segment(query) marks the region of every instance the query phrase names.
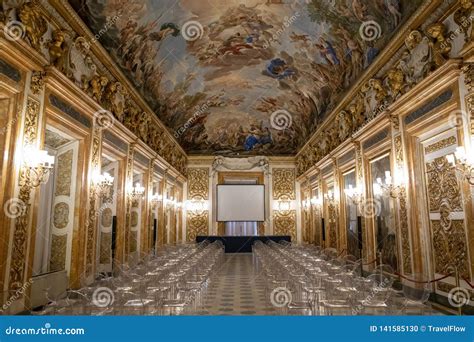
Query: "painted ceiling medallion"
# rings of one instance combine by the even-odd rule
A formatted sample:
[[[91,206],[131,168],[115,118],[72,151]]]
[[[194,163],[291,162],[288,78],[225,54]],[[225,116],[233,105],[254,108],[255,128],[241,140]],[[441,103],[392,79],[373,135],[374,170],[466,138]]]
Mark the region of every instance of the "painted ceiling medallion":
[[[159,116],[189,154],[205,154],[214,153],[226,155],[247,154],[285,155],[295,154],[325,117],[337,104],[344,92],[373,61],[402,23],[415,11],[421,0],[253,0],[228,2],[216,0],[132,0],[69,0],[72,5]]]

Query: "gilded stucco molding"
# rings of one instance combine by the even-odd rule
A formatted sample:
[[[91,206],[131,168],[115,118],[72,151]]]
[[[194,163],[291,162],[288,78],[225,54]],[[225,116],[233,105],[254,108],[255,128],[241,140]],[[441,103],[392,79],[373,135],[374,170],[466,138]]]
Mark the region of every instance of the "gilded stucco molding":
[[[11,290],[17,290],[23,286],[26,270],[28,239],[28,231],[30,223],[31,209],[32,176],[30,168],[25,167],[20,167],[19,184],[18,203],[22,204],[21,215],[15,219],[12,243],[11,248],[11,261],[9,275],[9,284],[8,288]],[[27,101],[23,126],[23,148],[27,148],[35,145],[37,140],[40,111],[40,102],[30,98]]]
[[[190,202],[195,202],[197,206],[202,205],[209,200],[209,183],[210,173],[208,167],[204,167],[200,168],[188,168],[188,178],[187,197]],[[208,235],[209,217],[209,210],[204,208],[201,209],[197,207],[187,211],[186,216],[187,227],[186,228],[186,241],[195,241],[196,236],[201,235]]]

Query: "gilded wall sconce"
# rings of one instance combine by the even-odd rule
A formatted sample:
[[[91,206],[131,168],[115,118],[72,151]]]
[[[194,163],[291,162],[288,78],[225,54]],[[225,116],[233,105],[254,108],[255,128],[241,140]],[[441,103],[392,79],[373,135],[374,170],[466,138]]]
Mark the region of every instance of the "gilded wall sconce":
[[[163,197],[163,196],[157,193],[155,193],[151,198],[151,205],[153,208],[157,208],[162,201]]]
[[[24,173],[26,177],[26,184],[31,188],[35,188],[47,182],[49,178],[49,176],[53,169],[55,157],[48,154],[47,150],[39,150],[35,148],[31,147],[24,150],[23,159],[23,163]]]
[[[334,191],[330,190],[324,195],[325,199],[328,203],[329,205],[334,206],[338,203],[337,202],[336,196]]]
[[[114,176],[113,178],[109,173],[106,172],[102,174],[98,173],[94,175],[92,180],[94,193],[105,200],[110,199],[110,196],[114,180]]]
[[[317,210],[320,210],[322,207],[323,201],[321,197],[313,196],[310,201],[311,205]]]
[[[466,179],[470,185],[474,185],[474,156],[466,154],[464,147],[457,147],[456,152],[452,154],[446,156],[449,163],[456,167],[456,170],[460,176]]]
[[[393,198],[398,198],[403,191],[404,187],[404,183],[401,176],[397,177],[398,181],[397,183],[394,183],[390,171],[385,171],[385,178],[383,181],[380,177],[376,179],[376,183],[374,185],[374,195],[380,195],[385,192],[389,194]]]
[[[349,183],[349,187],[343,190],[348,199],[352,201],[354,205],[358,205],[362,202],[363,198],[363,194],[361,190],[357,187],[355,188],[350,184]]]
[[[145,188],[138,182],[130,189],[129,194],[131,200],[133,205],[136,206],[142,198],[144,194],[145,190]]]

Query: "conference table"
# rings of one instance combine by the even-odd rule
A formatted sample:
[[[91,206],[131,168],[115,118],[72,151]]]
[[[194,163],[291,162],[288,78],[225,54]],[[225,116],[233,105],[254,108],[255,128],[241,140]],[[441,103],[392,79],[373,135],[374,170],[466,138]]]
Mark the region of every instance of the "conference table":
[[[271,241],[277,242],[284,241],[291,242],[291,236],[272,236],[266,235],[268,236],[197,236],[196,239],[197,244],[206,240],[210,242],[221,241],[225,248],[225,253],[252,253],[252,246],[256,241],[260,241],[264,242]]]

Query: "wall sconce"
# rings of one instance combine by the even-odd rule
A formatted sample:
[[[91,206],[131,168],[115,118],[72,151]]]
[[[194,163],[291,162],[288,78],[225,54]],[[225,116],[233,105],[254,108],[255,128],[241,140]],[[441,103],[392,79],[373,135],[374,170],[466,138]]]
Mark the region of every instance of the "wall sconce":
[[[96,195],[106,199],[109,197],[113,185],[114,179],[109,173],[105,172],[103,174],[97,173],[93,175],[92,180],[92,185],[93,191]]]
[[[176,205],[176,203],[173,197],[168,198],[170,199],[166,198],[165,199],[164,201],[166,209],[169,210],[174,206]]]
[[[398,180],[398,184],[394,184],[393,181],[390,171],[386,171],[385,174],[385,178],[383,181],[380,177],[375,180],[380,188],[377,188],[377,191],[385,192],[389,194],[391,198],[398,198],[404,188],[404,182],[402,182],[401,171],[400,169]]]
[[[203,212],[204,214],[204,211],[208,210],[208,201],[205,200],[201,198],[197,198],[190,200],[186,201],[186,210],[190,212],[195,215],[202,215]]]
[[[145,189],[138,181],[134,186],[130,189],[129,194],[132,201],[132,203],[136,205],[140,199],[142,199]]]
[[[291,203],[289,199],[283,198],[284,199],[279,199],[277,203],[277,208],[279,212],[289,212],[291,209]],[[303,201],[303,206],[306,210],[307,208],[307,201]]]
[[[33,147],[29,147],[24,149],[23,155],[23,159],[24,167],[29,171],[28,176],[28,185],[33,188],[35,188],[42,184],[47,182],[54,165],[55,157],[48,154],[47,150],[39,150]]]
[[[311,205],[317,210],[320,210],[322,207],[323,202],[321,197],[319,197],[313,196],[310,200]]]
[[[325,198],[329,203],[330,205],[335,206],[336,204],[336,199],[334,191],[330,190],[325,194]]]
[[[460,175],[466,179],[470,185],[474,185],[474,156],[466,154],[464,147],[457,147],[457,148],[454,154],[447,155],[446,157],[449,163],[456,167],[456,169]]]
[[[345,189],[344,190],[345,195],[356,205],[357,205],[361,203],[363,199],[363,195],[361,190],[359,188],[355,188],[350,184],[349,183],[349,187]]]
[[[151,198],[151,204],[153,208],[156,208],[162,201],[162,195],[155,193]]]

